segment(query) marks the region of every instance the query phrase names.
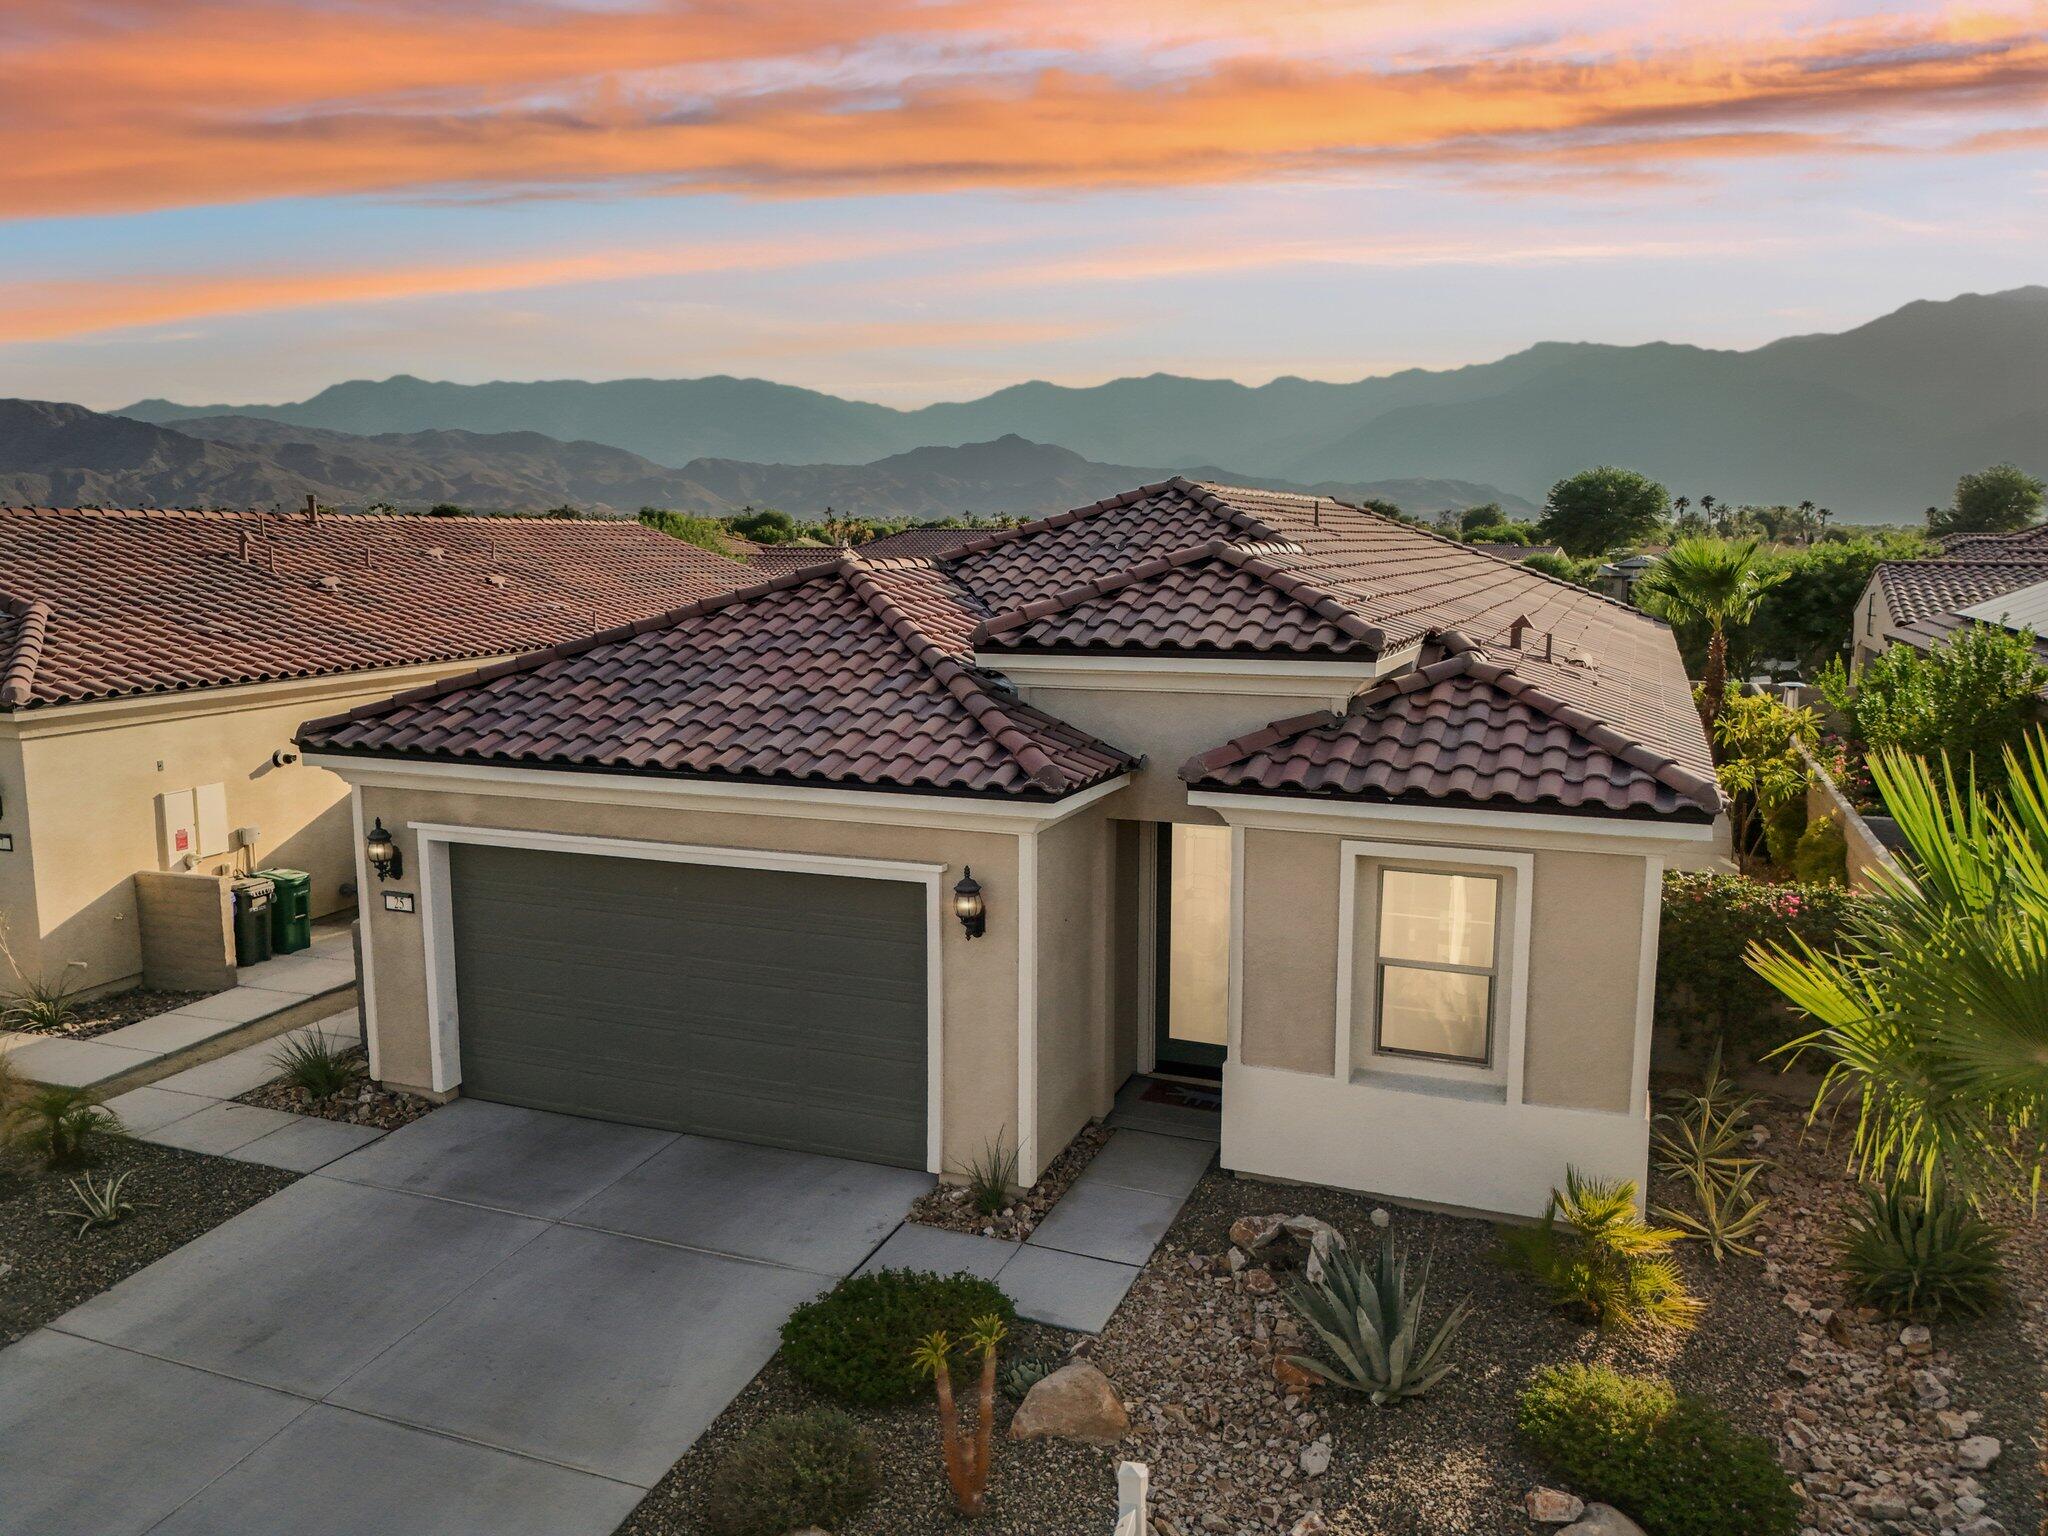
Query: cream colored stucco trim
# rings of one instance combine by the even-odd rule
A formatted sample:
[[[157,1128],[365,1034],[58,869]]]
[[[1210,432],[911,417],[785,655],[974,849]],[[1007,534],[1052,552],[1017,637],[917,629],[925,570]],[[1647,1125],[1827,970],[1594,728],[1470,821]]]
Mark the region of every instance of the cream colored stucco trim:
[[[411,821],[421,864],[419,882],[428,1015],[431,1086],[437,1093],[452,1090],[460,1082],[458,993],[454,954],[449,846],[458,843],[545,850],[595,856],[796,872],[923,884],[926,890],[928,1104],[927,1168],[935,1174],[943,1170],[944,1013],[940,923],[947,865],[664,842]]]
[[[1587,838],[1633,844],[1616,852],[1650,851],[1715,841],[1715,826],[1705,823],[1654,824],[1626,818],[1539,813],[1499,812],[1449,807],[1426,807],[1364,802],[1326,802],[1302,798],[1190,790],[1188,804],[1216,811],[1230,824],[1275,830],[1330,833],[1393,834],[1435,831],[1482,832],[1517,845],[1583,851]]]
[[[1237,1057],[1242,1051],[1245,899],[1245,831],[1240,825],[1230,828],[1231,884],[1229,895],[1226,1009],[1226,1060]]]
[[[1505,869],[1512,874],[1510,931],[1497,950],[1507,960],[1507,999],[1500,1023],[1500,1067],[1466,1070],[1453,1064],[1374,1057],[1370,1071],[1417,1078],[1422,1084],[1504,1084],[1507,1105],[1523,1103],[1534,878],[1534,854],[1445,845],[1344,840],[1339,846],[1340,865],[1334,1075],[1338,1083],[1355,1083],[1360,1064],[1353,1060],[1352,1043],[1357,964],[1356,949],[1357,874],[1361,861],[1387,862],[1407,867],[1436,864]],[[1399,1084],[1383,1081],[1376,1086],[1385,1091],[1403,1091]]]
[[[1041,1171],[1038,1162],[1038,918],[1037,903],[1039,850],[1036,829],[1018,833],[1018,892],[1017,1129],[1015,1147],[1021,1181],[1034,1182]]]
[[[1653,1049],[1656,977],[1659,958],[1664,861],[1654,856],[1646,857],[1641,930],[1641,945],[1637,986],[1637,1009],[1631,1095],[1631,1114],[1646,1121],[1650,1115],[1648,1069]]]
[[[381,1082],[379,1029],[375,983],[376,971],[372,951],[372,923],[366,920],[373,883],[367,861],[361,789],[351,786],[349,795],[354,844],[352,854],[356,876],[358,918],[354,926],[360,948],[358,987],[364,1027],[364,1039],[370,1079]]]
[[[1007,676],[1021,688],[1045,687],[1143,692],[1297,696],[1321,693],[1341,703],[1375,680],[1411,669],[1419,658],[1420,642],[1370,658],[1342,662],[1323,659],[1304,661],[1232,658],[1201,658],[1015,654],[1003,652],[974,653],[975,666]]]
[[[1135,1071],[1146,1076],[1157,1070],[1158,982],[1158,839],[1162,823],[1147,821],[1139,823],[1139,926],[1138,987],[1140,1011]]]
[[[1056,801],[984,801],[963,797],[759,784],[472,764],[391,761],[344,754],[309,753],[304,760],[361,787],[438,792],[460,791],[553,801],[658,808],[686,805],[692,810],[1003,833],[1025,831],[1056,823],[1126,786],[1127,774]]]

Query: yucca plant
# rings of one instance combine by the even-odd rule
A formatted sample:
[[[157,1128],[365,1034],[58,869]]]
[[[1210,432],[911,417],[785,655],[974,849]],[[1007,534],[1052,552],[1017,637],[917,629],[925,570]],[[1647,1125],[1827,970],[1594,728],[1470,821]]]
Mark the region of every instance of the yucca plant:
[[[1502,1260],[1533,1277],[1550,1295],[1553,1305],[1578,1311],[1603,1328],[1663,1327],[1690,1328],[1703,1306],[1688,1290],[1669,1252],[1683,1234],[1674,1228],[1649,1226],[1639,1213],[1636,1181],[1590,1179],[1567,1167],[1565,1189],[1553,1192],[1542,1221],[1534,1227],[1511,1229],[1503,1235]]]
[[[917,1370],[932,1377],[935,1386],[945,1467],[957,1513],[970,1517],[983,1513],[990,1474],[998,1348],[1007,1330],[1001,1316],[991,1312],[974,1320],[967,1337],[968,1353],[980,1355],[976,1422],[970,1430],[960,1424],[952,1383],[953,1344],[943,1329],[929,1334],[917,1344],[911,1357]]]
[[[302,1090],[315,1101],[330,1098],[351,1088],[366,1076],[367,1065],[355,1047],[347,1042],[330,1039],[322,1030],[288,1038],[269,1058],[287,1083]]]
[[[1407,1263],[1389,1230],[1383,1237],[1369,1275],[1349,1248],[1334,1245],[1322,1256],[1314,1278],[1299,1283],[1289,1292],[1289,1303],[1326,1347],[1334,1363],[1303,1356],[1290,1357],[1291,1362],[1331,1385],[1365,1394],[1376,1406],[1423,1395],[1455,1367],[1447,1357],[1451,1343],[1471,1310],[1469,1301],[1460,1301],[1419,1348],[1430,1264],[1426,1259],[1413,1293],[1409,1293]]]
[[[73,1087],[51,1086],[32,1089],[17,1098],[5,1115],[5,1139],[8,1144],[41,1157],[49,1168],[79,1167],[95,1161],[104,1140],[124,1134],[118,1117],[87,1090]]]
[[[1939,1316],[1944,1312],[1975,1317],[1990,1309],[2001,1291],[2002,1233],[1941,1182],[1924,1192],[1899,1180],[1882,1189],[1867,1189],[1865,1207],[1849,1217],[1841,1242],[1841,1257],[1853,1297],[1895,1315]]]
[[[1767,1161],[1747,1152],[1748,1119],[1755,1098],[1740,1094],[1722,1072],[1721,1053],[1716,1047],[1700,1091],[1680,1095],[1681,1109],[1658,1117],[1660,1130],[1653,1143],[1657,1169],[1687,1184],[1697,1210],[1691,1211],[1660,1205],[1655,1213],[1689,1236],[1703,1241],[1717,1264],[1730,1252],[1754,1257],[1756,1250],[1745,1241],[1758,1227],[1770,1202],[1756,1193],[1754,1183]]]
[[[39,1033],[61,1032],[77,1015],[77,987],[69,980],[73,972],[85,969],[84,961],[69,961],[54,982],[40,975],[31,977],[21,968],[7,942],[4,924],[0,924],[0,958],[12,978],[12,985],[0,994],[0,1028]]]
[[[134,1207],[123,1192],[131,1173],[124,1171],[102,1182],[96,1182],[89,1174],[80,1179],[70,1181],[70,1189],[78,1204],[72,1208],[51,1210],[50,1215],[80,1221],[76,1236],[82,1237],[91,1230],[116,1225],[133,1214]]]
[[[980,1153],[970,1159],[962,1172],[970,1203],[981,1216],[999,1215],[1011,1202],[1011,1191],[1018,1181],[1018,1154],[1014,1148],[1007,1147],[999,1134],[987,1142]]]

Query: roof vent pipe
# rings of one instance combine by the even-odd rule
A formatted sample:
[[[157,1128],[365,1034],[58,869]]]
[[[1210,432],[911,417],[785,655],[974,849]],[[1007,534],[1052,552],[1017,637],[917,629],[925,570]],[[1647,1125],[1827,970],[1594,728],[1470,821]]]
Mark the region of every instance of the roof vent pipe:
[[[240,563],[247,565],[251,559],[250,534],[248,528],[244,526],[237,529],[238,556]]]
[[[316,494],[307,492],[306,499],[306,513],[309,522],[317,524],[319,515],[319,509]]]

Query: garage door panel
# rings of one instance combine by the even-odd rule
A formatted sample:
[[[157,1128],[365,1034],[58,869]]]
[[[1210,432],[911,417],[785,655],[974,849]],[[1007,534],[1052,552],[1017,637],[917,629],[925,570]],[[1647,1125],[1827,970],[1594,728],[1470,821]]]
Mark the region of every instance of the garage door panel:
[[[450,851],[463,1089],[477,1097],[921,1167],[926,1157],[927,989],[924,885],[918,884],[456,844]]]

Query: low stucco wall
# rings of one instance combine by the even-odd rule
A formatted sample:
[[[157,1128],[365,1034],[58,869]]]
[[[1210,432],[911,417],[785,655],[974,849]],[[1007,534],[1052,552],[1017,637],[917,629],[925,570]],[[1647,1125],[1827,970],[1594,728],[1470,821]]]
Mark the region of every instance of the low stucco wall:
[[[940,924],[943,1011],[943,1168],[960,1169],[992,1140],[1014,1138],[1018,1117],[1018,839],[1007,834],[695,810],[616,805],[505,795],[368,787],[362,790],[364,820],[380,818],[396,835],[407,862],[405,877],[386,888],[418,891],[419,853],[411,823],[489,827],[607,838],[947,864],[946,889],[968,863],[986,893],[989,916],[986,935],[971,942],[947,909]],[[392,913],[374,896],[364,903],[370,1013],[375,1022],[378,1074],[399,1086],[431,1087],[423,914]]]

